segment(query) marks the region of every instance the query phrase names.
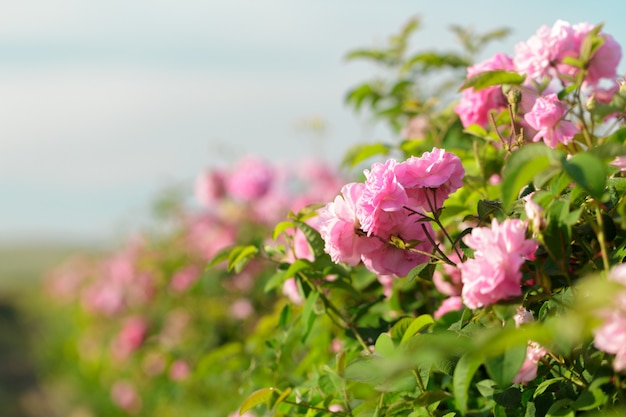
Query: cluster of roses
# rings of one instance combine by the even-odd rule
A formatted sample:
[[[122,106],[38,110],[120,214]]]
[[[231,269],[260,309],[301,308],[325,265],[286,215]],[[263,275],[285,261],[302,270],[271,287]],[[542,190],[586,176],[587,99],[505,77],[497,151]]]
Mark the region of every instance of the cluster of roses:
[[[597,102],[608,103],[619,88],[617,77],[617,68],[622,56],[621,47],[610,34],[600,33],[603,42],[586,63],[580,62],[585,37],[594,31],[594,26],[588,23],[572,24],[559,20],[552,27],[542,26],[529,40],[516,44],[514,57],[499,53],[485,61],[467,68],[467,77],[470,78],[482,72],[498,70],[512,71],[525,75],[525,80],[521,88],[521,100],[519,108],[523,116],[520,123],[524,130],[525,139],[537,142],[542,140],[547,145],[555,149],[559,143],[566,145],[570,143],[578,131],[575,121],[569,120],[568,105],[555,94],[564,87],[573,84],[579,74],[584,76],[583,89],[588,99]],[[472,87],[463,91],[461,99],[455,109],[464,127],[476,124],[485,127],[489,124],[489,115],[493,110],[497,112],[506,109],[509,104],[499,85],[475,91]]]
[[[430,261],[434,246],[434,235],[430,222],[420,221],[427,218],[427,212],[437,212],[451,193],[461,187],[464,170],[458,157],[441,149],[435,148],[419,157],[412,157],[401,163],[391,159],[384,163],[375,163],[365,174],[365,183],[350,183],[344,186],[338,196],[319,211],[318,229],[325,242],[325,249],[333,261],[355,266],[362,261],[368,269],[380,276],[405,276],[413,267]]]
[[[384,163],[374,163],[370,170],[365,170],[365,183],[351,183],[344,186],[340,195],[319,211],[318,228],[325,242],[325,249],[333,261],[355,266],[361,262],[371,271],[380,276],[406,276],[411,269],[432,259],[436,243],[429,213],[437,213],[450,194],[462,186],[464,170],[457,155],[435,148],[419,157],[412,157],[401,163],[391,159]],[[473,309],[521,295],[522,276],[521,267],[526,260],[532,260],[539,243],[526,237],[527,222],[517,219],[507,219],[500,224],[495,218],[491,228],[475,228],[463,240],[474,252],[474,258],[463,261],[458,254],[450,255],[459,263],[456,267],[445,265],[453,281],[447,282],[440,278],[435,282],[443,293],[455,298],[446,304],[460,307],[460,294],[465,305]]]
[[[255,312],[270,305],[267,299],[260,302],[256,284],[258,277],[273,270],[259,260],[252,260],[239,273],[227,273],[219,268],[206,272],[206,266],[220,250],[238,244],[247,244],[258,238],[267,238],[276,222],[285,218],[290,210],[297,211],[306,205],[334,197],[344,181],[337,172],[319,160],[305,160],[294,166],[271,164],[258,157],[247,156],[228,168],[217,167],[201,173],[195,181],[195,197],[201,208],[177,207],[173,214],[173,228],[164,235],[146,235],[133,237],[121,248],[108,256],[100,257],[75,256],[51,272],[46,287],[56,300],[78,307],[89,326],[77,337],[78,349],[85,361],[101,358],[118,371],[115,379],[109,381],[111,398],[116,405],[132,414],[146,408],[142,393],[149,392],[151,380],[166,378],[173,383],[189,378],[194,357],[197,348],[187,346],[199,329],[218,327],[211,320],[219,321],[221,326],[238,326],[252,325],[256,319]],[[206,316],[194,307],[198,299],[219,303],[220,317]],[[120,372],[137,368],[136,372]]]

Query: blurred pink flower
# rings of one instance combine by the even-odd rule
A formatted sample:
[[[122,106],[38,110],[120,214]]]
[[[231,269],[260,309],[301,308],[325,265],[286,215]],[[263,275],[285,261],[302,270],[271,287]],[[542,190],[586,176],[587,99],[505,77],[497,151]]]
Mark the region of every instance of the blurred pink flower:
[[[120,331],[112,342],[111,348],[113,356],[117,359],[123,360],[129,357],[131,353],[138,349],[144,341],[148,328],[148,323],[143,317],[136,316],[126,318],[122,324],[122,327]]]
[[[559,143],[567,144],[572,141],[573,137],[578,131],[573,123],[563,119],[567,110],[567,104],[560,102],[556,94],[548,94],[547,96],[538,98],[530,111],[524,115],[524,119],[530,127],[538,131],[532,139],[535,142],[542,140],[551,148],[556,148]]]
[[[585,83],[592,86],[596,86],[603,79],[612,80],[616,78],[618,67],[622,57],[621,47],[610,34],[603,33],[599,34],[603,38],[604,42],[596,51],[592,56],[587,67],[587,74],[585,79]],[[582,44],[584,39],[595,26],[586,22],[582,22],[572,26],[573,32],[574,46],[576,53],[572,56],[579,57]],[[574,73],[579,70],[574,69]]]
[[[233,168],[230,174],[226,179],[226,188],[230,196],[238,200],[249,202],[263,197],[270,189],[275,177],[275,172],[271,165],[259,158],[254,156],[248,156],[240,160]]]
[[[602,320],[602,324],[594,330],[594,345],[599,349],[605,352],[616,355],[613,363],[613,367],[617,372],[626,371],[626,264],[620,264],[611,270],[608,277],[610,280],[621,284],[625,288],[616,293],[613,300],[609,302],[612,306],[598,311],[598,316]]]
[[[426,131],[428,127],[428,121],[427,117],[419,115],[411,118],[406,126],[402,129],[401,134],[402,139],[419,139],[424,138]]]
[[[444,274],[439,271],[435,271],[433,275],[433,282],[438,291],[449,296],[457,296],[461,295],[462,287],[461,272],[459,268],[455,266],[444,263],[441,266],[443,270]],[[462,261],[456,253],[452,253],[447,257],[458,266]]]
[[[447,313],[453,311],[461,310],[463,307],[462,298],[459,296],[452,296],[447,298],[443,301],[441,305],[434,313],[434,318],[437,319],[441,317]]]
[[[181,360],[176,360],[170,365],[169,374],[169,378],[173,381],[181,381],[186,379],[190,375],[190,370],[189,366],[185,361]]]
[[[460,265],[463,285],[462,295],[464,304],[472,309],[496,303],[502,300],[521,295],[521,283],[522,275],[520,268],[525,261],[534,259],[534,254],[538,246],[537,241],[530,239],[526,239],[526,223],[518,219],[507,219],[501,224],[494,218],[491,228],[482,227],[473,229],[471,235],[466,236],[463,240],[470,248],[474,249],[474,259],[469,259]]]
[[[195,265],[189,265],[180,269],[174,273],[170,282],[170,288],[175,292],[183,292],[187,290],[190,286],[196,282],[201,275],[202,270],[199,266]]]
[[[527,383],[535,379],[537,375],[538,365],[542,358],[547,354],[547,350],[536,343],[531,341],[528,345],[526,353],[526,357],[520,369],[512,382],[515,383]]]
[[[141,410],[141,400],[134,386],[130,382],[122,380],[117,380],[111,388],[111,400],[121,409],[131,414],[135,414]]]
[[[203,172],[197,176],[194,189],[196,199],[204,208],[212,208],[220,199],[224,197],[226,193],[225,188],[225,178],[226,174],[220,170],[216,169]]]
[[[288,297],[293,304],[300,305],[304,303],[304,300],[298,289],[296,281],[294,278],[289,278],[284,282],[282,291],[284,295]]]
[[[248,317],[254,312],[254,308],[252,304],[249,299],[243,298],[239,298],[232,303],[229,310],[230,314],[235,318],[241,320],[245,319]]]

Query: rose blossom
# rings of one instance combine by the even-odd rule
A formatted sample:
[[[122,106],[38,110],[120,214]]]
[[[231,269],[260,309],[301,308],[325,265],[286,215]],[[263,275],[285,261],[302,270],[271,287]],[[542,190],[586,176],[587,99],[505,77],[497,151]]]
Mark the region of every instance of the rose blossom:
[[[578,131],[573,123],[563,119],[567,111],[567,107],[565,103],[560,102],[556,94],[548,94],[547,96],[538,98],[530,111],[524,115],[524,119],[531,127],[538,131],[532,139],[535,143],[543,139],[544,143],[552,148],[556,148],[559,143],[568,144],[573,138]]]
[[[595,52],[591,57],[587,66],[587,72],[585,80],[586,84],[595,86],[603,79],[611,80],[617,78],[617,70],[622,56],[621,47],[610,34],[600,33],[601,38],[605,41]],[[573,38],[576,52],[575,57],[578,57],[585,37],[593,30],[595,26],[586,22],[583,22],[573,25]],[[578,71],[575,68],[574,73]]]
[[[120,408],[131,414],[136,414],[141,408],[141,400],[134,386],[129,382],[124,380],[120,380],[115,382],[111,388],[111,400]]]
[[[496,303],[501,300],[521,295],[521,283],[522,275],[520,269],[525,260],[532,260],[538,245],[536,241],[526,238],[526,223],[518,219],[507,219],[502,224],[498,223],[497,219],[493,219],[491,228],[482,227],[473,229],[471,235],[466,236],[463,240],[470,248],[474,249],[474,259],[469,259],[460,265],[463,287],[462,294],[464,304],[472,309]]]
[[[256,157],[249,156],[240,160],[236,165],[226,180],[226,188],[228,192],[233,198],[244,201],[251,201],[259,198],[265,195],[270,189],[275,177],[275,173],[271,166],[264,161]]]
[[[441,305],[434,313],[434,318],[437,319],[441,317],[447,313],[453,311],[461,310],[463,307],[462,298],[459,296],[452,296],[447,298],[443,301]]]
[[[127,358],[131,353],[140,347],[143,342],[148,329],[148,323],[143,317],[129,317],[124,322],[120,331],[114,340],[111,347],[114,357],[122,360]]]
[[[409,198],[409,203],[412,208],[420,207],[427,211],[433,211],[441,207],[450,194],[463,186],[464,169],[458,156],[438,148],[433,148],[431,152],[426,152],[420,157],[411,157],[394,167],[394,171],[397,182],[401,184],[406,194]]]
[[[387,234],[389,229],[394,226],[395,220],[394,213],[404,211],[403,207],[407,205],[408,199],[407,193],[396,177],[394,169],[398,163],[393,159],[389,159],[386,163],[374,163],[370,170],[365,170],[366,181],[359,197],[356,207],[356,213],[362,229],[370,236]]]
[[[547,350],[537,343],[533,341],[529,341],[527,347],[525,359],[520,369],[512,381],[514,383],[526,383],[531,381],[537,377],[537,369],[539,361],[548,353]],[[516,327],[519,327],[525,324],[534,322],[534,318],[532,312],[525,309],[521,306],[517,306],[516,313],[513,317]]]
[[[443,262],[442,267],[444,274],[439,271],[435,271],[433,275],[433,282],[438,291],[443,294],[450,296],[457,296],[461,295],[462,288],[461,273],[460,269],[457,267]],[[462,261],[456,253],[452,253],[447,257],[458,266]]]
[[[530,37],[527,41],[518,43],[515,47],[515,55],[513,59],[516,70],[527,75],[532,79],[539,80],[548,75],[553,67],[553,65],[561,60],[571,52],[575,47],[573,35],[573,31],[569,23],[559,20],[551,28],[546,25],[540,27],[534,35]]]
[[[194,189],[196,199],[203,207],[208,208],[212,207],[218,200],[225,196],[225,182],[226,174],[218,170],[212,170],[210,171],[205,171],[197,176]]]
[[[381,239],[371,238],[376,245],[375,249],[362,254],[362,259],[366,267],[371,271],[381,275],[393,275],[399,277],[406,276],[412,268],[428,262],[430,258],[427,254],[432,253],[433,246],[426,234],[435,236],[430,223],[416,223],[417,218],[399,211],[394,218],[393,225]],[[397,237],[405,243],[410,243],[412,247],[405,249],[397,247],[387,241]]]
[[[526,353],[526,357],[520,369],[512,382],[515,383],[526,383],[531,381],[536,378],[538,365],[541,359],[547,354],[547,350],[536,343],[531,341],[528,345]]]
[[[304,300],[299,290],[295,278],[289,278],[284,282],[282,290],[283,294],[289,298],[291,302],[297,305],[300,305],[304,303]]]
[[[476,91],[471,87],[463,90],[461,99],[454,110],[458,115],[464,127],[476,124],[485,127],[489,124],[488,116],[490,111],[506,108],[507,104],[507,99],[502,93],[501,86],[492,86]],[[514,68],[512,59],[506,55],[498,53],[488,60],[467,68],[467,79],[479,73],[495,70],[513,70]]]
[[[594,345],[599,349],[605,352],[616,355],[613,363],[613,367],[617,372],[626,371],[626,288],[616,294],[611,307],[601,310],[598,314],[602,321],[602,324],[594,330]],[[616,282],[626,287],[626,264],[620,264],[612,269],[609,274],[609,280]]]
[[[319,231],[325,243],[325,250],[334,262],[340,262],[354,266],[361,262],[361,254],[379,246],[378,241],[366,237],[363,233],[359,232],[360,226],[356,213],[356,203],[363,191],[365,185],[361,183],[349,183],[343,187],[339,196],[318,211],[319,221]]]

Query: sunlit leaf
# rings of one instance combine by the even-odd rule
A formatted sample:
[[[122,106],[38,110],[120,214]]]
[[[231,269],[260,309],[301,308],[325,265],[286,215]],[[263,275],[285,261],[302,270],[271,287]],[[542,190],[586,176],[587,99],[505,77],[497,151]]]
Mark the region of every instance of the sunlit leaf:
[[[268,402],[278,391],[274,388],[264,388],[256,391],[249,395],[243,402],[240,407],[239,414],[241,416],[245,414],[248,411],[255,407]]]
[[[496,70],[492,71],[488,71],[479,73],[467,79],[460,88],[459,91],[472,87],[476,91],[493,86],[506,84],[511,85],[521,85],[525,79],[525,75],[514,72],[502,70]]]

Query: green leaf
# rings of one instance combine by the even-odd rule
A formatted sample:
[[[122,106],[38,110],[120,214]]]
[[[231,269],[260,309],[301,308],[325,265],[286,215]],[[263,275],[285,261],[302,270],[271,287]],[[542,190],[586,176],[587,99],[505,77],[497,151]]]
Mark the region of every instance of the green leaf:
[[[493,396],[494,401],[499,404],[507,408],[511,408],[516,407],[521,403],[522,397],[522,393],[519,388],[515,387],[511,387],[501,392],[495,393]]]
[[[402,339],[406,331],[414,320],[414,318],[410,317],[403,317],[394,324],[390,331],[392,339],[396,342],[399,343]]]
[[[325,255],[324,247],[325,243],[321,237],[318,231],[306,223],[298,221],[294,222],[305,236],[309,244],[316,259],[321,257]]]
[[[496,70],[492,71],[488,71],[479,73],[467,79],[458,91],[461,91],[465,89],[471,87],[476,91],[493,86],[506,84],[513,85],[521,85],[525,79],[525,75],[522,75],[516,72],[501,70]]]
[[[504,166],[503,175],[501,186],[502,204],[506,211],[508,210],[523,188],[533,181],[534,178],[552,165],[559,164],[563,153],[548,147],[540,143],[536,144],[529,144],[517,151],[513,153]]]
[[[245,246],[238,246],[232,249],[228,257],[228,271],[234,271],[239,273],[245,266],[258,252],[258,248],[253,245],[247,245]]]
[[[484,360],[479,356],[468,353],[465,353],[460,359],[455,369],[453,377],[453,391],[455,398],[457,407],[461,413],[461,415],[465,415],[467,408],[469,388],[474,375]]]
[[[383,357],[392,357],[396,351],[395,346],[392,340],[390,335],[386,333],[381,333],[375,343],[375,353]]]
[[[563,381],[565,379],[562,377],[558,377],[546,380],[545,380],[538,385],[533,395],[533,398],[537,398],[539,395],[543,394],[550,385]]]
[[[562,164],[563,168],[570,178],[585,190],[590,195],[596,199],[601,199],[606,186],[606,176],[605,167],[601,160],[589,153],[580,153],[570,158],[569,160],[563,159]]]
[[[264,388],[256,391],[249,395],[243,402],[241,406],[239,411],[239,415],[241,416],[253,408],[257,406],[268,402],[278,391],[274,388]]]
[[[492,379],[497,383],[500,388],[505,388],[511,385],[512,381],[519,371],[524,361],[526,354],[527,346],[525,345],[514,345],[509,348],[502,354],[488,359],[485,363],[487,370]]]
[[[608,396],[600,389],[595,389],[590,391],[584,391],[575,401],[572,405],[572,408],[578,411],[583,411],[592,410],[602,406],[606,404],[608,400]]]
[[[360,144],[354,146],[347,151],[342,162],[342,166],[353,167],[363,161],[378,155],[388,155],[390,151],[390,146],[379,142],[378,143],[368,144]]]
[[[298,272],[312,268],[312,264],[309,260],[300,258],[302,259],[296,259],[294,263],[290,265],[288,269],[285,272],[285,278],[290,278],[295,276]]]
[[[302,315],[302,324],[304,325],[302,339],[302,344],[307,339],[315,320],[315,306],[319,297],[319,293],[315,292],[311,292],[307,298],[303,308]]]
[[[290,229],[295,227],[295,224],[291,221],[282,221],[275,226],[272,236],[272,239],[275,240],[279,237],[278,236],[282,234],[285,230]]]
[[[575,417],[575,410],[570,407],[574,401],[568,398],[564,398],[566,399],[561,399],[556,401],[548,410],[545,417]]]
[[[419,316],[413,320],[403,335],[400,343],[405,344],[410,338],[414,336],[419,332],[425,327],[429,325],[434,323],[434,320],[432,316],[425,314]]]

